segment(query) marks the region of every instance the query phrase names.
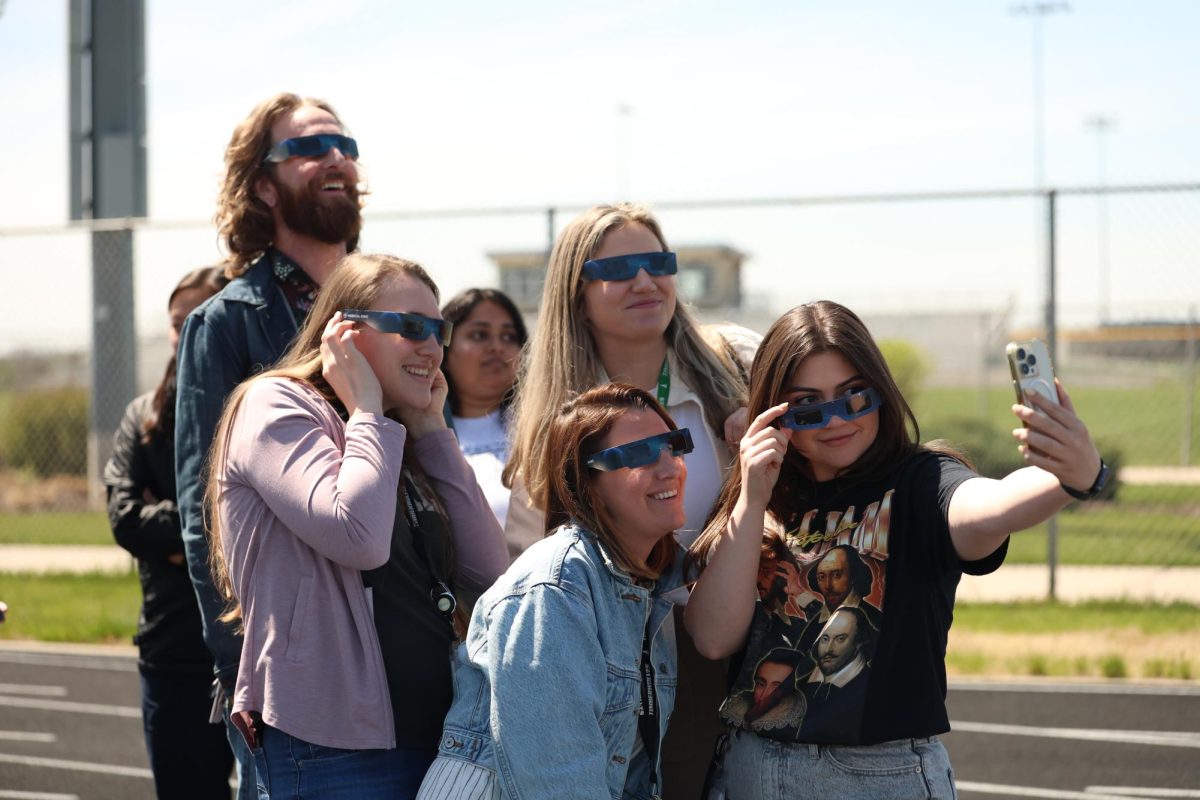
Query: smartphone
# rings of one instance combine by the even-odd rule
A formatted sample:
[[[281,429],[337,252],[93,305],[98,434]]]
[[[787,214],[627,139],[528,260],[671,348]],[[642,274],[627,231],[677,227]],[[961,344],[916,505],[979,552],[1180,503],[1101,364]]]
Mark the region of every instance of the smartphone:
[[[1057,389],[1054,382],[1054,372],[1049,350],[1043,341],[1039,339],[1011,342],[1006,346],[1006,354],[1018,403],[1032,407],[1028,400],[1029,393],[1038,393],[1055,404],[1059,404]]]

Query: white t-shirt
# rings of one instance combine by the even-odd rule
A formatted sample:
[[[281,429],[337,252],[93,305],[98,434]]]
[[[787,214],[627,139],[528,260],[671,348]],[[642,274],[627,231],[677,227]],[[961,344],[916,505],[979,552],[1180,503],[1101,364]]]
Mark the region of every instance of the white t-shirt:
[[[501,478],[508,454],[508,441],[500,410],[498,409],[482,417],[468,418],[453,416],[453,424],[458,441],[465,458],[474,471],[476,479],[501,526],[505,523],[509,501],[510,490],[503,485]]]

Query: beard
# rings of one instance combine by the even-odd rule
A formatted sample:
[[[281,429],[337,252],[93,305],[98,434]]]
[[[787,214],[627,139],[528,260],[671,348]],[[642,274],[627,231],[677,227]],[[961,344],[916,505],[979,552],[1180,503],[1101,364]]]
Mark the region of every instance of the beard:
[[[351,242],[357,242],[362,223],[358,188],[340,173],[326,173],[311,180],[307,185],[295,190],[279,181],[271,174],[271,180],[278,192],[280,213],[284,223],[295,232],[328,244],[348,244],[347,249],[353,249]],[[319,186],[332,177],[341,177],[345,186],[344,194],[324,193]]]

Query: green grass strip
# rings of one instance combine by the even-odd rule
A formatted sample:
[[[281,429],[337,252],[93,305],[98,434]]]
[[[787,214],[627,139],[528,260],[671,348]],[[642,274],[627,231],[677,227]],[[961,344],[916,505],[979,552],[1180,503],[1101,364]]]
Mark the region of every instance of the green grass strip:
[[[955,606],[954,628],[979,632],[1018,633],[1027,634],[1116,629],[1136,629],[1148,634],[1200,631],[1200,606],[1179,602],[1166,604],[1123,600],[1097,600],[1075,603],[1044,601],[1025,601],[1002,603],[961,603]]]
[[[105,643],[130,643],[135,632],[141,604],[141,591],[137,574],[129,572],[121,574],[0,574],[0,597],[9,607],[7,621],[0,625],[0,639],[29,639],[56,642]]]
[[[43,513],[0,514],[0,544],[85,544],[98,545],[115,543],[105,512],[41,512]]]

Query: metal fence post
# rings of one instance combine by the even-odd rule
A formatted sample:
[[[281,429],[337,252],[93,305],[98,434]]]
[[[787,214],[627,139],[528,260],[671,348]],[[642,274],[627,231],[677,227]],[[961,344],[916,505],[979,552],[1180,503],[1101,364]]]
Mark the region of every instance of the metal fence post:
[[[1045,312],[1045,321],[1047,345],[1054,359],[1058,361],[1056,319],[1056,192],[1052,189],[1046,193],[1047,215],[1046,237],[1047,293]],[[1047,522],[1047,535],[1048,595],[1050,600],[1056,600],[1057,543],[1057,515],[1053,515]]]
[[[1197,319],[1196,308],[1193,304],[1189,309],[1187,328],[1187,337],[1184,354],[1183,375],[1184,388],[1183,409],[1184,413],[1180,455],[1180,464],[1185,467],[1191,465],[1191,442],[1193,434],[1192,422],[1195,404],[1197,356],[1197,343],[1196,339]]]

